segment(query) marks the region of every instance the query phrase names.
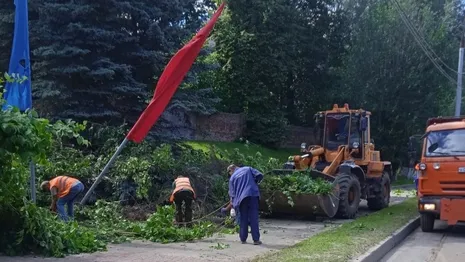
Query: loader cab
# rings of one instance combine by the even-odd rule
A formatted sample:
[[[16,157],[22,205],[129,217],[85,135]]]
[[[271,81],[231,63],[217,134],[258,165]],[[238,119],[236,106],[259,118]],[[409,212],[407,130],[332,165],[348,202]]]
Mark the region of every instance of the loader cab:
[[[349,150],[356,149],[359,151],[351,155],[356,159],[364,159],[365,146],[369,144],[369,116],[367,116],[366,112],[361,110],[350,110],[345,106],[344,110],[340,110],[335,106],[332,111],[327,111],[325,115],[325,121],[322,141],[325,148],[330,151],[337,151],[340,146],[347,146]]]
[[[299,156],[290,156],[289,161],[284,165],[283,169],[301,169],[310,166],[321,171],[329,165],[339,155],[341,147],[345,148],[344,158],[354,160],[357,165],[367,165],[369,161],[378,161],[379,157],[379,152],[374,151],[374,146],[370,140],[370,117],[371,113],[362,109],[354,110],[350,110],[347,103],[342,108],[335,104],[331,110],[321,111],[314,115],[315,122],[314,131],[315,136],[319,143],[308,146],[305,142],[301,144],[300,152],[303,154]]]

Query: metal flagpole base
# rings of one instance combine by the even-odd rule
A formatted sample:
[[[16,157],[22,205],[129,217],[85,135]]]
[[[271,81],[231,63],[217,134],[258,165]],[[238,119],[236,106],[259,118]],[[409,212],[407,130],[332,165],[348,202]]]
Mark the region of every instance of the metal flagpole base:
[[[88,191],[84,197],[81,201],[80,204],[83,205],[86,203],[91,194],[94,190],[103,177],[108,171],[116,159],[119,154],[120,154],[122,150],[125,146],[127,144],[128,140],[129,139],[125,138],[117,149],[116,151],[111,158],[102,171],[99,175],[96,180]]]

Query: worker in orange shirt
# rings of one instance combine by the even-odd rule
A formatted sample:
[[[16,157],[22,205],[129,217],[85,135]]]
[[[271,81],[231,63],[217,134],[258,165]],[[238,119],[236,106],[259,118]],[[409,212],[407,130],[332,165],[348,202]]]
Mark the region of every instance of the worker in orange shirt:
[[[68,176],[58,176],[49,181],[45,181],[41,183],[41,187],[43,191],[50,191],[52,196],[52,202],[50,208],[51,211],[58,211],[59,216],[62,220],[67,221],[74,217],[73,207],[75,199],[79,194],[83,192],[84,186],[79,180]],[[67,205],[67,214],[65,211],[65,205]]]
[[[176,206],[176,216],[175,218],[177,223],[188,223],[192,221],[192,203],[194,199],[195,201],[196,196],[195,192],[188,177],[180,175],[175,180],[173,183],[173,191],[170,198],[170,202],[174,202]],[[183,213],[182,206],[183,202],[185,205],[185,209]]]

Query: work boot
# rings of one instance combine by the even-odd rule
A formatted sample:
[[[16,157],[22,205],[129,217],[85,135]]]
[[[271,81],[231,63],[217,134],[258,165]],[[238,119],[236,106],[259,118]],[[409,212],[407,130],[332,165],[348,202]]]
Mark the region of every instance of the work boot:
[[[263,243],[260,241],[254,241],[254,243],[252,244],[256,245],[260,245]]]

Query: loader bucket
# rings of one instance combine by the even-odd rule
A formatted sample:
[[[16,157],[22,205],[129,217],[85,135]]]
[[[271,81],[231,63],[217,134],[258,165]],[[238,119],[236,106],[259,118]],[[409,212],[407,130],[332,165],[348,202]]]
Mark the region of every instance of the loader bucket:
[[[326,216],[331,218],[335,216],[339,205],[338,191],[338,187],[335,185],[333,193],[328,195],[296,194],[291,195],[293,204],[292,207],[288,200],[288,197],[281,192],[263,192],[260,201],[260,211],[269,213],[305,216]],[[319,177],[334,183],[334,178],[325,174],[315,170],[309,171],[298,171],[286,169],[287,170],[274,170],[270,172],[274,175],[288,175],[298,173],[315,178]]]

